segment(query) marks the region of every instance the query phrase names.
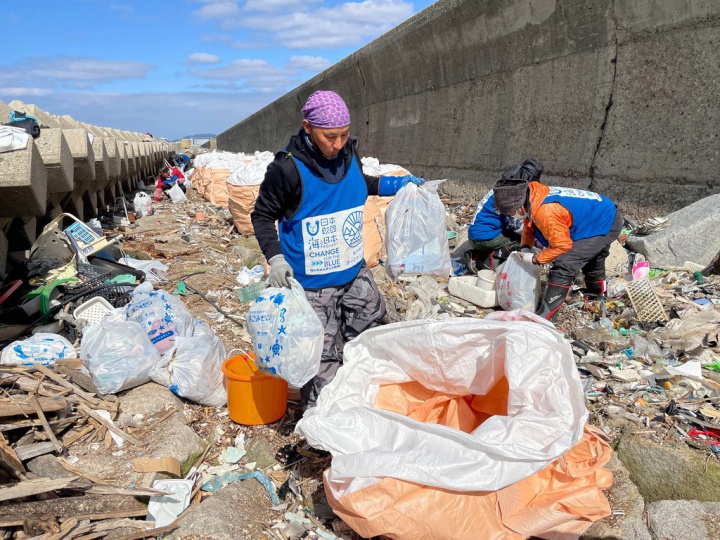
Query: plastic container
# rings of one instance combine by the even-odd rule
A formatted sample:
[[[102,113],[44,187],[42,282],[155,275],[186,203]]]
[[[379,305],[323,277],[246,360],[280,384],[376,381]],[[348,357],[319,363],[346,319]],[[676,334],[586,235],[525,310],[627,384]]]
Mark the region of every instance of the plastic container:
[[[476,286],[476,278],[472,276],[451,277],[448,283],[448,292],[452,295],[472,303],[483,308],[492,308],[498,306],[497,293],[495,290],[489,291]]]
[[[114,307],[106,300],[99,296],[88,300],[74,310],[73,316],[77,319],[82,319],[87,321],[91,324],[97,324],[107,315],[114,312]]]
[[[258,370],[253,360],[255,356],[246,354],[231,357],[223,363],[222,369],[227,381],[228,407],[228,415],[234,422],[244,425],[260,425],[273,423],[283,417],[287,408],[287,402],[288,386],[286,381],[265,374]]]
[[[258,282],[244,287],[242,287],[237,289],[237,294],[238,298],[241,303],[247,303],[252,301],[256,299],[260,294],[265,287],[265,279]]]
[[[454,248],[456,244],[456,241],[458,234],[456,231],[452,230],[448,230],[447,233],[448,244],[450,248]]]
[[[487,269],[483,269],[478,272],[476,286],[481,289],[487,291],[491,292],[496,291],[496,279],[497,275],[494,271]]]
[[[633,266],[632,271],[632,275],[634,280],[640,280],[648,277],[650,270],[650,265],[648,261],[640,261]]]

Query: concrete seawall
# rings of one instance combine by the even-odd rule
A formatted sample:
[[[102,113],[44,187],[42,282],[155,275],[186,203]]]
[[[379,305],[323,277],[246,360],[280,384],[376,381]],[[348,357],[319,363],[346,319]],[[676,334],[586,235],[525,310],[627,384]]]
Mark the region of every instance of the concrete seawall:
[[[720,190],[720,1],[711,0],[440,0],[398,27],[218,136],[218,149],[236,151],[281,149],[300,124],[300,106],[315,89],[332,89],[344,96],[352,112],[352,135],[359,139],[360,153],[405,166],[418,176],[449,179],[445,191],[456,198],[479,199],[504,168],[531,155],[546,165],[546,183],[594,189],[615,199],[627,214],[637,217],[666,213]]]
[[[134,189],[138,181],[156,173],[158,165],[176,147],[167,143],[146,141],[144,134],[95,126],[76,121],[68,116],[54,116],[34,106],[17,101],[6,104],[0,101],[0,120],[7,122],[11,110],[25,112],[36,117],[42,128],[40,138],[29,141],[27,148],[0,154],[0,276],[4,276],[8,253],[25,251],[31,247],[37,236],[48,222],[64,212],[70,213],[82,220],[87,220],[97,215],[98,208],[112,205],[121,185],[126,193]]]

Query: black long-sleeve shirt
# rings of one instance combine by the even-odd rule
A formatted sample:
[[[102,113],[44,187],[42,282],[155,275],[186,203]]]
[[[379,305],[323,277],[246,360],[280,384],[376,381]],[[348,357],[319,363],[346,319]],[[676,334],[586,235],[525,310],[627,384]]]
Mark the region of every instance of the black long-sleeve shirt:
[[[298,209],[302,199],[302,184],[299,171],[292,157],[296,158],[310,169],[319,173],[327,183],[341,182],[345,177],[354,155],[359,167],[362,167],[356,150],[357,140],[349,138],[336,160],[327,160],[308,142],[302,129],[297,135],[292,137],[286,149],[278,153],[268,167],[258,195],[251,218],[257,240],[267,260],[281,253],[278,235],[275,223],[283,218],[290,219]],[[369,195],[378,195],[379,177],[364,175]]]

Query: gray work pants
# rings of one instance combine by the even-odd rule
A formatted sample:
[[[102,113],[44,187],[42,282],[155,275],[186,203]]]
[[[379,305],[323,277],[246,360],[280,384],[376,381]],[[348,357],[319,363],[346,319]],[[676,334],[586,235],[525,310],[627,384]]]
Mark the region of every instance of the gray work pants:
[[[385,303],[370,271],[367,266],[363,265],[354,280],[342,286],[305,291],[307,298],[325,328],[324,344],[319,373],[301,389],[302,404],[306,407],[314,406],[321,389],[332,380],[343,361],[344,344],[353,339],[366,330],[379,325],[386,312]]]

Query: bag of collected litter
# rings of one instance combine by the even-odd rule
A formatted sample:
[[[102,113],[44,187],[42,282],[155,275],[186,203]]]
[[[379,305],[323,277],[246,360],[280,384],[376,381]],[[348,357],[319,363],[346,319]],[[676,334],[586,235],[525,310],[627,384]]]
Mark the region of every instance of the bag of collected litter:
[[[221,407],[227,403],[227,394],[224,384],[224,377],[221,366],[227,357],[225,348],[221,340],[215,335],[202,332],[203,335],[187,337],[177,337],[172,348],[164,354],[161,361],[151,374],[152,380],[169,387],[171,391],[177,395],[207,406]]]
[[[521,309],[534,312],[540,297],[540,270],[538,266],[523,260],[520,253],[514,252],[498,270],[497,283],[497,294],[499,306],[508,311]]]
[[[169,350],[177,337],[192,335],[193,329],[193,316],[181,300],[169,293],[163,290],[154,291],[151,283],[144,283],[134,289],[131,301],[125,306],[126,318],[141,324],[152,342],[161,354]]]
[[[319,396],[317,407],[307,410],[295,429],[314,447],[330,451],[333,458],[324,482],[327,499],[335,512],[363,537],[372,537],[474,540],[478,538],[577,537],[594,521],[610,514],[610,507],[602,492],[612,484],[612,475],[603,467],[613,453],[600,432],[586,426],[587,416],[584,394],[570,344],[548,324],[516,320],[524,315],[517,311],[500,320],[454,319],[440,322],[422,321],[402,322],[368,330],[344,347],[344,364]]]
[[[187,202],[187,198],[185,194],[176,182],[168,191],[168,195],[169,195],[173,203]]]
[[[430,181],[420,187],[410,183],[399,191],[389,206],[386,213],[387,233],[386,237],[387,255],[386,270],[391,279],[395,280],[402,274],[433,274],[444,277],[451,276],[452,267],[446,230],[446,210],[437,193],[437,188],[442,181]]]
[[[35,363],[40,363],[45,366],[54,364],[56,360],[70,358],[77,358],[77,352],[71,343],[66,339],[60,335],[49,333],[38,333],[26,339],[13,342],[2,350],[0,357],[0,364],[19,364],[27,366],[31,366]]]
[[[141,192],[136,194],[133,202],[135,213],[137,217],[148,216],[152,215],[152,198],[146,193]]]
[[[101,394],[111,394],[143,384],[150,381],[150,373],[160,360],[160,355],[141,324],[133,321],[128,321],[120,314],[107,316],[98,323],[85,328],[81,344],[81,355],[83,363]]]
[[[267,288],[257,299],[247,316],[248,330],[252,339],[257,367],[267,373],[286,380],[291,387],[300,388],[318,373],[324,338],[324,328],[319,318],[307,300],[302,286],[295,280],[290,278],[291,288]]]

